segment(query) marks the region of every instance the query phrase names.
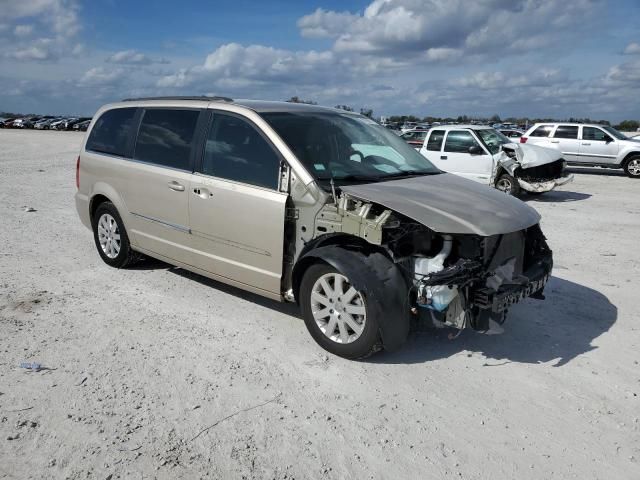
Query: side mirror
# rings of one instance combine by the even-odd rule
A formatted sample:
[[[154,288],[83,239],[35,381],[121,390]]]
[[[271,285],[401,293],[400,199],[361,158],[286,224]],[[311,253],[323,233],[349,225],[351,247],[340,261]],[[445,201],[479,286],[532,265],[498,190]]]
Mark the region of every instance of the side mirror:
[[[480,155],[484,153],[481,147],[477,145],[472,145],[474,146],[470,146],[468,150],[468,153],[472,155]]]
[[[607,136],[605,138],[605,143],[607,144],[612,142],[614,140],[611,137]]]

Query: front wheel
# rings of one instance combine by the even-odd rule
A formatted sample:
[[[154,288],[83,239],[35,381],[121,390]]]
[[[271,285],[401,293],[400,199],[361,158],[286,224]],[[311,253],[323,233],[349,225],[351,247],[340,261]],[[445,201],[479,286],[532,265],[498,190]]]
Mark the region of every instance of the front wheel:
[[[365,358],[381,349],[378,320],[367,304],[365,293],[354,288],[347,277],[332,266],[323,263],[313,265],[306,271],[301,283],[299,301],[307,329],[316,342],[326,350],[336,355],[351,359]]]
[[[634,178],[640,178],[640,156],[635,156],[628,159],[625,163],[623,168],[627,176]]]
[[[509,195],[516,196],[520,195],[520,187],[516,179],[512,176],[506,173],[505,173],[500,176],[496,182],[495,188]]]

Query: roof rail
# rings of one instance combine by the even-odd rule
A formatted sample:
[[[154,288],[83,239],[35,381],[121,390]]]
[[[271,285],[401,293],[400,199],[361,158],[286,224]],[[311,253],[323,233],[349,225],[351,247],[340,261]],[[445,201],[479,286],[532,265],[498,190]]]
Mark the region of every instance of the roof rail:
[[[206,96],[164,96],[148,97],[132,98],[122,99],[123,102],[135,101],[152,100],[187,100],[214,101],[233,102],[232,98],[221,96]]]

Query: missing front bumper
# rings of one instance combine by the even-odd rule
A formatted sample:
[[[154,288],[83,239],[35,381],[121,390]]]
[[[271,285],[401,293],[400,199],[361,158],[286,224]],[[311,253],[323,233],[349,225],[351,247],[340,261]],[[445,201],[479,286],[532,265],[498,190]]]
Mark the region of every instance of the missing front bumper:
[[[518,182],[521,188],[527,191],[537,193],[541,193],[550,191],[557,187],[570,183],[575,179],[573,173],[565,176],[556,179],[544,181],[527,181],[518,177]]]

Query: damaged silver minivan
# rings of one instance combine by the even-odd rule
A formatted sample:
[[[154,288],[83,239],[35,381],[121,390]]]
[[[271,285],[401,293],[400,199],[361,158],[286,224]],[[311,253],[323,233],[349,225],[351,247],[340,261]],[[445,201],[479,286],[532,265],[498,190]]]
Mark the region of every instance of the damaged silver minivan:
[[[233,100],[221,97],[166,97],[129,100],[104,106],[95,114],[77,161],[77,209],[82,222],[92,230],[99,255],[110,266],[123,268],[145,255],[276,300],[298,302],[310,334],[325,350],[349,358],[363,358],[381,349],[394,350],[401,346],[414,323],[487,332],[500,331],[509,307],[526,297],[541,299],[552,268],[552,254],[539,227],[540,215],[521,201],[462,178],[442,172],[400,138],[367,117],[345,111],[302,104]]]

